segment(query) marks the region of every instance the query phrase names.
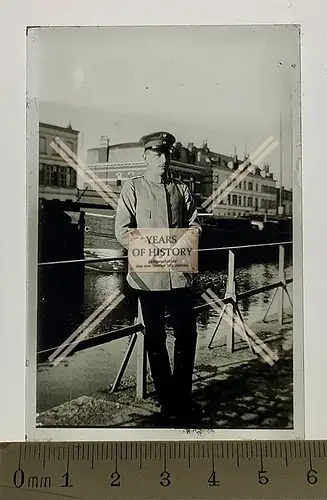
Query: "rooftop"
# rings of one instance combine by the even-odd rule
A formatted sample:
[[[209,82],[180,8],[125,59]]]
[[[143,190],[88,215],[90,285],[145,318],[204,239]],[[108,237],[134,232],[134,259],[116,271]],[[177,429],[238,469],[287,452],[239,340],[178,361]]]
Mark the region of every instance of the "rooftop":
[[[68,125],[67,127],[64,127],[56,125],[39,122],[39,128],[47,128],[56,129],[61,131],[70,132],[77,134],[81,133],[80,132],[72,128]]]

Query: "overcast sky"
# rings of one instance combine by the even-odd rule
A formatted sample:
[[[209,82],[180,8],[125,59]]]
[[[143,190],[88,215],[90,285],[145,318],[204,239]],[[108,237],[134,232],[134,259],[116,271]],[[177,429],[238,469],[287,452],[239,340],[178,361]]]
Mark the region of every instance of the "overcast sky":
[[[143,134],[164,129],[170,131],[183,143],[193,142],[199,146],[205,138],[211,150],[231,155],[235,144],[238,155],[243,158],[246,149],[250,154],[270,135],[280,140],[280,112],[283,117],[283,185],[291,188],[291,90],[298,87],[299,65],[298,30],[290,26],[222,26],[218,27],[132,27],[46,28],[38,30],[39,50],[39,101],[40,121],[65,126],[71,121],[72,127],[80,131],[80,156],[86,161],[86,149],[98,146],[100,135],[109,135],[111,144],[138,140]],[[279,180],[279,149],[277,148],[267,159],[275,176]]]

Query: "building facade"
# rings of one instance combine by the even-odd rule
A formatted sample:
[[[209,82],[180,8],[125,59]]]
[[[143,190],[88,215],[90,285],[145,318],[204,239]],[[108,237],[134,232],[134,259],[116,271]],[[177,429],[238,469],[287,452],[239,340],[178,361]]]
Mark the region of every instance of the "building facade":
[[[213,211],[216,215],[234,216],[255,215],[275,215],[277,207],[276,196],[276,182],[272,175],[268,170],[268,165],[263,170],[253,165],[243,172],[250,172],[246,175],[244,174],[239,176],[239,182],[237,182],[238,178],[236,176],[234,187],[220,203],[214,206]],[[232,160],[228,162],[228,166],[223,165],[213,166],[213,192],[223,184],[227,184],[231,175],[239,166],[242,162],[238,160],[234,161]]]
[[[77,155],[78,151],[78,131],[72,129],[70,125],[66,128],[39,122],[39,198],[48,199],[57,199],[63,201],[76,199],[78,193],[77,184],[77,178],[76,171],[66,163],[56,151],[50,146],[53,139],[57,137],[63,141],[70,150]]]
[[[292,209],[293,203],[292,190],[288,190],[284,188],[282,190],[282,200],[283,214],[290,217],[291,215],[292,217]]]
[[[170,169],[175,177],[188,185],[198,207],[203,212],[200,204],[224,184],[228,184],[229,178],[239,167],[243,163],[239,158],[211,152],[205,141],[200,149],[190,142],[186,148],[178,141],[173,149]],[[276,181],[266,165],[261,169],[251,164],[247,176],[241,176],[242,180],[232,189],[226,191],[226,195],[218,204],[214,203],[208,207],[207,211],[219,216],[242,216],[250,214],[260,214],[275,215],[277,207],[276,192]],[[127,143],[110,146],[107,138],[101,137],[100,148],[95,148],[88,151],[88,167],[117,193],[119,193],[123,182],[130,177],[144,173],[146,166],[142,157],[143,149],[139,143]],[[92,180],[84,185],[92,190]]]

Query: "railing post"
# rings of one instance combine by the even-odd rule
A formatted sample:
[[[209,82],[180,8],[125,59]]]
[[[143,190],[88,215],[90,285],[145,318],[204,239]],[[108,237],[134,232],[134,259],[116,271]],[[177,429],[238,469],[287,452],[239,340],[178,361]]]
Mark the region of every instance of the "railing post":
[[[136,399],[144,399],[146,395],[146,387],[147,365],[147,359],[145,350],[144,335],[143,331],[141,329],[137,334],[137,351],[136,355],[137,359],[136,376]],[[140,302],[138,299],[138,321],[144,325]]]
[[[231,297],[235,299],[235,255],[233,251],[229,250],[228,265],[228,277],[226,291],[226,296],[227,298]],[[226,305],[226,310],[228,321],[228,329],[226,345],[229,352],[233,352],[234,348],[234,317],[235,313],[234,306],[231,302]]]
[[[283,245],[279,245],[279,265],[278,269],[279,273],[279,282],[283,283],[283,286],[280,286],[278,290],[278,321],[281,326],[283,323],[284,300],[284,295],[285,273],[284,265],[285,261],[285,250]]]

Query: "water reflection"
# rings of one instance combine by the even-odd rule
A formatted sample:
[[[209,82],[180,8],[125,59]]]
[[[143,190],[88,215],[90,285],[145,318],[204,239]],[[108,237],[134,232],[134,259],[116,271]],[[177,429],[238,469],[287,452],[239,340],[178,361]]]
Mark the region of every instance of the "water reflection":
[[[102,273],[95,269],[89,269],[85,270],[84,293],[82,305],[75,304],[72,295],[69,300],[66,296],[64,302],[57,301],[55,307],[47,307],[45,316],[47,321],[42,325],[43,329],[40,333],[42,340],[42,345],[52,346],[54,341],[58,342],[58,327],[62,328],[67,336],[84,321],[114,292],[118,291],[124,294],[126,298],[89,334],[92,336],[99,335],[114,329],[119,328],[133,324],[137,311],[137,304],[135,292],[127,285],[125,276],[122,272]],[[265,263],[240,266],[236,268],[235,277],[237,294],[273,283],[278,280],[278,269],[274,263]],[[196,297],[196,305],[203,304],[202,293],[209,288],[219,297],[224,297],[226,288],[227,276],[227,270],[207,270],[194,276],[194,285]],[[263,293],[242,299],[240,305],[245,316],[254,321],[261,317],[265,305],[269,302],[272,291]],[[205,327],[214,311],[202,311],[199,317],[199,322]],[[291,276],[291,268],[289,263],[286,275]],[[51,321],[55,320],[55,326]]]

